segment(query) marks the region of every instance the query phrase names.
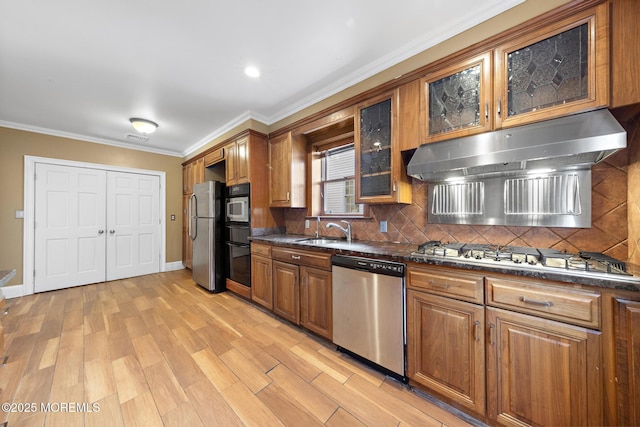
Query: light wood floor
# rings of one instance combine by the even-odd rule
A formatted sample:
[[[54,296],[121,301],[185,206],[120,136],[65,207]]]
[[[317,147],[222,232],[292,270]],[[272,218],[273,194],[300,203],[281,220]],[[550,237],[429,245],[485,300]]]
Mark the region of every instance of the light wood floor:
[[[7,366],[0,368],[0,402],[13,403],[13,412],[0,411],[0,422],[8,420],[10,426],[222,426],[246,425],[251,426],[361,426],[412,425],[417,426],[468,425],[463,421],[396,382],[339,353],[330,345],[228,293],[211,294],[194,284],[187,272],[183,270],[32,295],[7,301],[8,313],[3,319],[6,337]],[[40,404],[51,404],[47,411]]]

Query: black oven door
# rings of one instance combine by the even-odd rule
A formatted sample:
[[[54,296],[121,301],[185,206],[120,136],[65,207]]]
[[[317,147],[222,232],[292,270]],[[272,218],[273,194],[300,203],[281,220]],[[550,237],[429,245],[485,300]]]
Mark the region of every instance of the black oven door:
[[[250,245],[232,242],[227,242],[228,256],[229,267],[228,270],[228,278],[236,282],[249,287],[251,286],[251,278]]]

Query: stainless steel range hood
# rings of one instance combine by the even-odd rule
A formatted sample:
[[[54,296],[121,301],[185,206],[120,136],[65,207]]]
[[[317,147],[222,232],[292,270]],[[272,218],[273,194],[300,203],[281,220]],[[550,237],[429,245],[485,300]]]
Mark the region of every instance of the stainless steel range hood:
[[[407,174],[424,181],[437,182],[456,177],[510,175],[523,171],[543,169],[568,170],[589,167],[626,146],[626,132],[607,109],[602,109],[543,122],[434,143],[420,145],[407,165]]]

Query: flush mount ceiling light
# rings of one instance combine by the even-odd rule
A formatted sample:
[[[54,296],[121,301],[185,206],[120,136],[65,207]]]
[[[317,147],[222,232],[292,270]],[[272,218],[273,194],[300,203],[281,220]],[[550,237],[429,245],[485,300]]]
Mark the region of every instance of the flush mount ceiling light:
[[[157,128],[158,124],[152,121],[146,119],[138,118],[130,118],[129,120],[134,128],[139,132],[143,134],[150,134],[154,132]]]
[[[244,70],[245,74],[250,77],[254,78],[258,78],[260,76],[260,72],[259,69],[253,66],[247,66]]]

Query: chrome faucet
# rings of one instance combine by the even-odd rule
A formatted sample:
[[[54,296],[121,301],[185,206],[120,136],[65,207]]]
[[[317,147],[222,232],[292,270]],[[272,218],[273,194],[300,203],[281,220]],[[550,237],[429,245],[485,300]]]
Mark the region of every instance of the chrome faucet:
[[[343,227],[338,224],[332,222],[327,224],[326,226],[327,228],[331,228],[333,227],[338,228],[346,234],[347,242],[351,242],[352,241],[351,234],[351,225],[349,222],[342,220],[341,222],[345,223],[347,227]]]

